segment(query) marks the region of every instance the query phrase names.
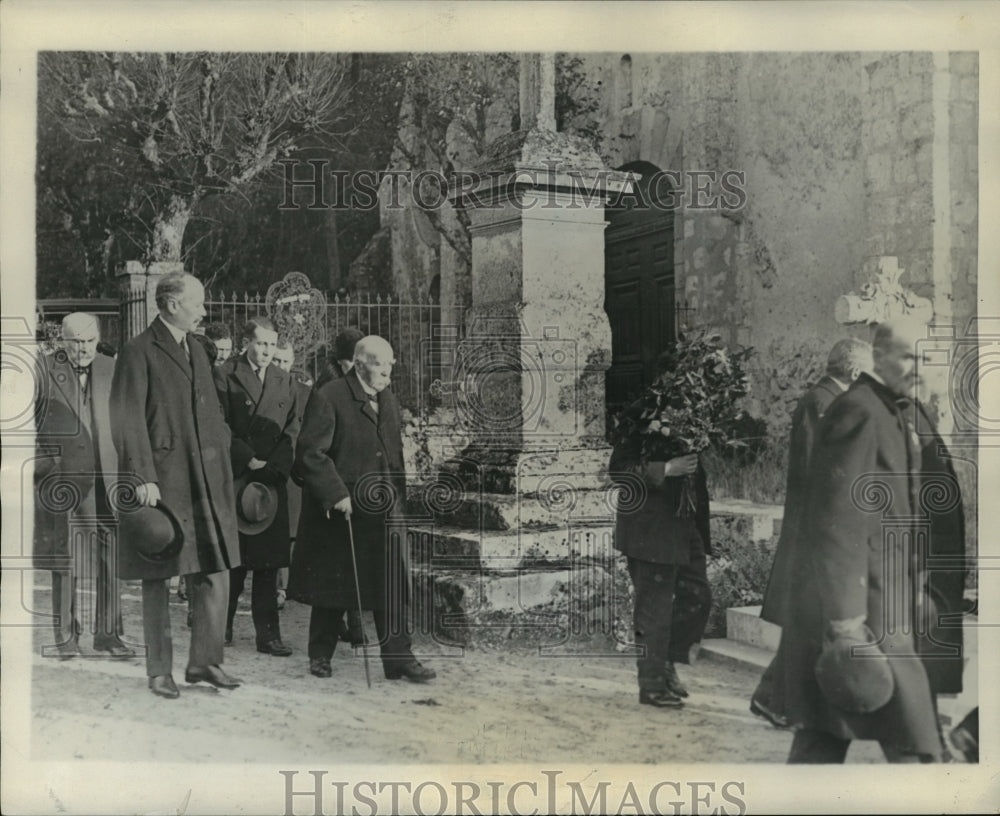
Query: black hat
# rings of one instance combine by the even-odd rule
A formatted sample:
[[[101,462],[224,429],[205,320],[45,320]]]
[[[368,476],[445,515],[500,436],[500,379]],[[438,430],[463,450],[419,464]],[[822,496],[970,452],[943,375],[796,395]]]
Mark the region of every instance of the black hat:
[[[158,563],[168,561],[176,557],[181,551],[184,541],[184,535],[180,522],[167,505],[160,500],[155,506],[142,505],[121,513],[119,535],[145,560]]]
[[[337,335],[334,345],[334,358],[337,360],[352,360],[354,355],[355,346],[364,336],[357,328],[346,328]]]

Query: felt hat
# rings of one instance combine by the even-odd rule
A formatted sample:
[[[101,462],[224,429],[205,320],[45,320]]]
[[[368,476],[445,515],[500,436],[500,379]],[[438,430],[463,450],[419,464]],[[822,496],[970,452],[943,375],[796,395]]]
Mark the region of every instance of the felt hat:
[[[237,524],[239,532],[245,535],[255,535],[264,531],[274,522],[277,514],[279,502],[278,494],[274,487],[251,479],[250,475],[246,474],[235,481],[234,487],[236,494]]]
[[[842,635],[825,639],[821,652],[815,666],[815,675],[823,696],[836,707],[850,713],[869,713],[879,710],[888,703],[894,692],[894,678],[887,657],[874,645],[870,630],[865,627],[863,638],[860,634]]]
[[[121,513],[119,533],[142,558],[148,561],[157,563],[171,560],[179,554],[184,544],[184,535],[180,522],[170,508],[160,500],[155,506],[142,505]]]

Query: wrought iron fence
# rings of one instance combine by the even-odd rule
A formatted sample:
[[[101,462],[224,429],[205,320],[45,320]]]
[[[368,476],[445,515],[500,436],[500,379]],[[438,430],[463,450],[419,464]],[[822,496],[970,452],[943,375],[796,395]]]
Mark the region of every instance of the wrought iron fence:
[[[296,367],[308,372],[315,380],[327,365],[334,364],[334,342],[340,332],[348,328],[357,328],[363,335],[374,334],[385,338],[393,347],[396,359],[393,375],[393,388],[402,406],[420,412],[435,403],[430,388],[433,381],[447,376],[448,372],[442,370],[438,348],[441,318],[441,306],[431,302],[403,303],[386,296],[377,295],[358,298],[336,297],[327,302],[321,335],[312,349],[296,349]],[[228,327],[234,339],[234,349],[239,349],[243,327],[251,317],[269,314],[267,298],[261,294],[208,292],[205,304],[207,314],[204,323],[220,322]]]

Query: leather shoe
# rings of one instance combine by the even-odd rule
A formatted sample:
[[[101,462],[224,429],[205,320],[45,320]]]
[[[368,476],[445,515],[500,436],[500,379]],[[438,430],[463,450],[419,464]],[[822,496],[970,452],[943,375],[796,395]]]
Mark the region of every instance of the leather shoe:
[[[233,646],[233,631],[231,627],[226,627],[224,635],[224,646]]]
[[[667,689],[675,696],[682,698],[688,697],[689,693],[680,680],[677,674],[676,669],[673,663],[668,663],[666,669],[666,675],[665,677]]]
[[[668,690],[656,691],[644,690],[640,689],[639,696],[639,703],[656,707],[669,708],[678,708],[683,706],[683,700]]]
[[[437,673],[434,670],[424,666],[419,662],[414,660],[401,665],[385,669],[385,676],[387,679],[394,680],[405,677],[413,682],[421,683],[425,683],[435,678]]]
[[[332,676],[332,669],[330,661],[319,658],[312,658],[310,661],[310,672],[315,676],[325,678]]]
[[[257,644],[257,651],[275,656],[288,656],[292,654],[292,649],[286,645],[278,638],[273,640]]]
[[[94,642],[94,650],[109,653],[113,658],[125,659],[135,657],[135,651],[127,646],[119,640],[112,641]]]
[[[765,719],[777,728],[789,728],[789,721],[785,717],[771,710],[756,699],[752,698],[750,704],[750,711],[755,715]]]
[[[163,697],[167,699],[175,699],[179,697],[180,693],[171,675],[151,676],[148,681],[148,685],[150,689],[155,695]]]
[[[219,688],[230,689],[234,689],[240,686],[242,681],[225,673],[219,665],[209,665],[201,667],[188,667],[185,673],[185,681],[188,683],[194,683],[204,681],[209,683]]]

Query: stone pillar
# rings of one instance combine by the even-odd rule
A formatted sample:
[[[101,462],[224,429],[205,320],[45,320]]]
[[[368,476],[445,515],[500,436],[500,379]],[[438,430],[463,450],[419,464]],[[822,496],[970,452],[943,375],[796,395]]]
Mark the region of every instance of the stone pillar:
[[[613,572],[618,562],[611,546],[614,506],[605,476],[610,451],[605,441],[605,373],[611,361],[611,331],[604,309],[604,198],[627,187],[630,175],[609,171],[586,141],[554,131],[554,59],[535,55],[522,59],[522,119],[535,127],[506,135],[487,148],[470,188],[467,178],[451,195],[452,204],[466,212],[470,221],[472,304],[466,316],[466,336],[456,351],[452,386],[457,430],[471,441],[462,454],[445,464],[421,501],[433,518],[409,528],[419,607],[440,616],[442,631],[463,640],[489,635],[501,619],[509,629],[524,629],[537,641],[539,627],[546,628],[550,648],[565,648],[570,633],[612,632],[621,599],[615,596]]]
[[[480,174],[481,183],[463,201],[469,214],[472,245],[472,309],[468,312],[466,338],[458,356],[457,418],[472,441],[466,456],[481,462],[488,492],[525,494],[534,492],[529,481],[558,469],[578,488],[597,487],[609,453],[605,441],[605,373],[611,362],[610,326],[604,308],[604,198],[628,185],[628,174],[609,171],[584,141],[552,131],[535,130],[510,134],[488,149]]]
[[[146,329],[158,313],[155,300],[155,294],[158,281],[165,275],[172,272],[184,272],[183,263],[175,261],[152,262],[148,264],[128,260],[118,272],[123,308],[122,342],[128,341]]]
[[[525,132],[535,130],[555,131],[555,55],[551,53],[541,54],[526,53],[521,56],[519,96],[520,100],[520,129]]]

